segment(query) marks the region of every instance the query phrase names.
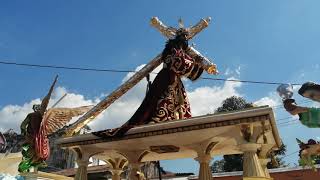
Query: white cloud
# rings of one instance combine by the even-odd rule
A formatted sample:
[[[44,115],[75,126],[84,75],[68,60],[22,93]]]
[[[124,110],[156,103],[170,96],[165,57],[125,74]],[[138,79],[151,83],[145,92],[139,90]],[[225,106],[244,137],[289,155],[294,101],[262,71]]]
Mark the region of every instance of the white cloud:
[[[25,118],[27,114],[33,112],[32,107],[35,104],[40,104],[41,102],[39,98],[38,99],[32,100],[22,105],[9,105],[5,106],[1,109],[0,110],[0,118],[1,120],[0,131],[4,131],[9,129],[13,129],[17,132],[20,132],[20,124]],[[61,87],[57,87],[52,95],[52,99],[50,100],[49,107],[50,107],[57,101],[66,93],[68,93],[68,95],[56,106],[59,107],[74,107],[88,105],[96,104],[99,100],[91,100],[85,99],[83,95],[71,93],[66,90],[65,88]]]
[[[121,125],[129,119],[140,105],[145,95],[147,82],[144,78],[143,80],[130,90],[122,97],[116,101],[105,111],[98,116],[94,121],[89,124],[93,130],[99,130],[117,127]],[[212,113],[216,108],[220,106],[222,101],[228,97],[234,95],[241,96],[237,91],[237,88],[241,87],[241,83],[226,82],[221,86],[201,86],[187,91],[190,100],[192,112],[194,116]],[[1,121],[0,132],[11,128],[19,132],[19,126],[28,113],[32,112],[32,104],[40,104],[40,99],[36,99],[21,105],[8,105],[0,109],[0,117]],[[96,104],[103,99],[101,97],[93,99],[86,99],[84,95],[73,93],[63,87],[57,87],[53,94],[50,106],[66,93],[69,95],[59,103],[58,107],[73,107],[92,104]],[[123,82],[130,78],[134,73],[128,73]],[[161,68],[160,66],[153,71],[155,72],[159,72]],[[151,81],[155,78],[156,74],[151,74]],[[140,65],[136,70],[142,69],[143,65]]]
[[[191,91],[187,92],[190,100],[192,114],[195,116],[207,114],[209,113],[213,113],[216,108],[217,108],[221,105],[222,101],[229,97],[234,95],[237,96],[242,96],[237,92],[237,88],[241,86],[241,83],[227,82],[222,86],[209,86],[199,87]],[[231,78],[229,79],[233,79],[235,78]]]
[[[224,75],[229,76],[232,72],[230,68],[227,68],[225,71]]]
[[[241,66],[238,66],[236,69],[226,68],[225,72],[223,73],[225,76],[229,76],[230,77],[231,76],[240,77],[241,71]]]
[[[272,107],[277,106],[281,104],[281,99],[277,93],[273,92],[268,94],[270,95],[265,97],[264,97],[254,102],[255,105],[260,106],[268,105]]]
[[[264,97],[258,100],[259,101],[254,102],[255,105],[260,106],[268,105],[271,106],[276,106],[277,104],[277,102],[273,99],[269,97]]]
[[[238,66],[238,67],[235,71],[238,76],[240,76],[241,68],[241,66]]]

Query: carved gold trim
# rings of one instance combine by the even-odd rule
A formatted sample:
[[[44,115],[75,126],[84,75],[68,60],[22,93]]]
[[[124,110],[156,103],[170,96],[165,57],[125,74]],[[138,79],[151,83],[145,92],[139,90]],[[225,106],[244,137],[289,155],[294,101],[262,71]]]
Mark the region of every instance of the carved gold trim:
[[[152,136],[162,135],[167,134],[171,134],[179,132],[183,132],[197,130],[206,129],[210,128],[221,127],[239,124],[246,123],[251,123],[258,122],[262,120],[268,120],[270,119],[269,115],[261,115],[263,116],[258,116],[247,118],[243,118],[234,120],[230,120],[221,122],[213,122],[209,123],[201,124],[186,126],[179,127],[167,129],[157,130],[132,134],[126,135],[122,137],[118,137],[102,138],[91,140],[80,141],[76,142],[64,143],[59,144],[58,146],[63,147],[68,147],[81,145],[85,145],[101,143],[106,142],[117,141],[131,139],[142,138]]]
[[[150,150],[153,152],[155,152],[159,154],[164,153],[168,153],[179,152],[180,148],[176,146],[172,145],[164,145],[160,146],[150,146]]]

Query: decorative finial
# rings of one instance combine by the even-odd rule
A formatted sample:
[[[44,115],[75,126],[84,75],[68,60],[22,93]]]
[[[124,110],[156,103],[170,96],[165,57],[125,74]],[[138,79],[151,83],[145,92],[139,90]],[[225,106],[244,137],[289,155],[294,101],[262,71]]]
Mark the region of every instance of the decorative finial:
[[[184,28],[184,24],[182,18],[180,17],[178,21],[179,27],[180,28]]]

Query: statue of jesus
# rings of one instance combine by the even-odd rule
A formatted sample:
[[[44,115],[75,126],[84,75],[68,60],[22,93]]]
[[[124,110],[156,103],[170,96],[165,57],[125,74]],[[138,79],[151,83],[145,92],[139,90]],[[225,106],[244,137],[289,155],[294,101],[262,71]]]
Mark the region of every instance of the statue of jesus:
[[[192,118],[191,113],[190,106],[185,89],[181,80],[182,77],[186,77],[193,81],[199,78],[203,71],[204,70],[200,59],[192,58],[187,54],[188,48],[188,40],[189,32],[183,28],[178,29],[174,38],[173,39],[169,39],[162,53],[163,69],[158,74],[153,82],[150,86],[145,98],[140,106],[134,114],[125,124],[118,128],[94,132],[93,134],[100,137],[122,136],[131,128],[140,125],[152,123],[156,123],[170,121],[174,120]],[[214,64],[207,73],[213,74],[217,74],[216,66]]]

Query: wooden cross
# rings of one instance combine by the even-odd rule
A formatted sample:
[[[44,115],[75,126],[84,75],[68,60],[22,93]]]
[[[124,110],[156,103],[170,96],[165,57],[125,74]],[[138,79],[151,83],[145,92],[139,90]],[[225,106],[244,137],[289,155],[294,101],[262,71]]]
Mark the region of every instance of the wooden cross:
[[[67,136],[72,136],[74,133],[79,131],[83,127],[90,122],[103,111],[110,106],[113,102],[119,98],[129,90],[150,73],[157,67],[162,63],[161,58],[161,53],[160,53],[139,71],[137,72],[130,78],[124,83],[111,93],[75,122],[66,129],[65,132]],[[217,74],[216,66],[207,58],[202,55],[192,47],[188,47],[187,53],[193,58],[200,62],[199,64],[210,74]],[[158,30],[167,38],[174,38],[178,29],[164,25],[157,17],[152,17],[150,22],[152,26]],[[211,18],[201,19],[196,25],[186,29],[189,34],[187,38],[189,40],[191,39],[209,25]],[[183,28],[182,21],[180,21],[180,28]]]

